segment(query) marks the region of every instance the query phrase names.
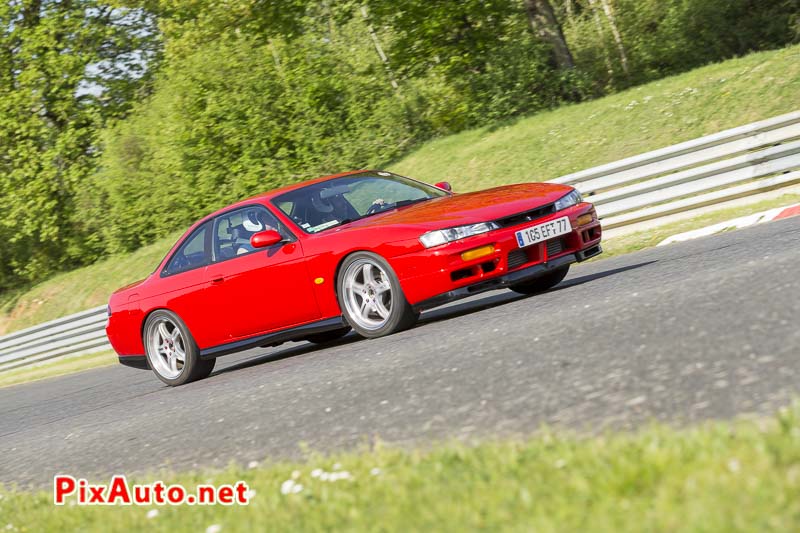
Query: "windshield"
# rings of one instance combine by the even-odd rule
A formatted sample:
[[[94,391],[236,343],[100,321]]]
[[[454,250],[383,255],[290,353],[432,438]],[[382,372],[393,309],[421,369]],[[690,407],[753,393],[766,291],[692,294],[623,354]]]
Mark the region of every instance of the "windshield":
[[[273,203],[307,233],[315,233],[378,213],[447,195],[445,191],[417,181],[385,172],[374,172],[347,176],[313,184],[284,194],[273,199]]]

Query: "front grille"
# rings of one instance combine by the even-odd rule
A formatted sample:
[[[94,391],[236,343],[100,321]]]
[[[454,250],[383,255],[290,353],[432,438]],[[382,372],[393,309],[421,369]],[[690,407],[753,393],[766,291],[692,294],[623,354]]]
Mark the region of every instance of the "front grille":
[[[547,256],[550,257],[558,254],[562,252],[564,248],[564,243],[562,238],[556,238],[547,241]]]
[[[495,222],[502,227],[508,227],[517,225],[532,221],[542,217],[546,216],[555,212],[555,208],[554,204],[547,204],[549,205],[542,206],[535,209],[512,215],[508,217],[496,220]]]
[[[508,254],[508,270],[511,270],[525,264],[528,260],[525,250],[519,250],[514,250]]]

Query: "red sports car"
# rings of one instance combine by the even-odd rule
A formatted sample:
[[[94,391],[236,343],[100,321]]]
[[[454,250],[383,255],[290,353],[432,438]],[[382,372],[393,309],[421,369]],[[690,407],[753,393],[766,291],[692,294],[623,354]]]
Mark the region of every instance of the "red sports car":
[[[594,209],[574,188],[565,185],[533,183],[505,186],[472,193],[453,194],[445,181],[434,186],[383,171],[360,171],[316,179],[283,188],[231,205],[194,223],[148,278],[118,290],[110,297],[107,335],[122,364],[151,370],[168,385],[178,385],[210,375],[216,357],[249,348],[299,340],[323,343],[342,337],[352,329],[363,337],[379,337],[413,326],[422,310],[484,291],[506,287],[527,294],[543,291],[562,281],[571,265],[601,253],[601,228]]]

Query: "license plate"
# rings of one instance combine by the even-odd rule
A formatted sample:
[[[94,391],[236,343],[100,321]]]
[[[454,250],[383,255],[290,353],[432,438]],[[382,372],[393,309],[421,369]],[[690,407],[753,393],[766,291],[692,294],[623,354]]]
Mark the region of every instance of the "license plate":
[[[526,247],[564,234],[570,233],[572,230],[569,218],[565,216],[545,223],[529,227],[516,232],[516,238],[520,248]]]

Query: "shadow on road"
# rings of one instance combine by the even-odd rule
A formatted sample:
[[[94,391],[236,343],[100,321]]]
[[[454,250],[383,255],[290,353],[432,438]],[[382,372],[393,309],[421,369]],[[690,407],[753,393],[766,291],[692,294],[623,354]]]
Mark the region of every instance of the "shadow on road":
[[[523,295],[508,290],[478,299],[425,312],[418,324],[427,324],[450,319],[486,310],[509,303],[536,296]],[[334,347],[345,345],[364,340],[356,334],[352,333],[336,341],[320,345],[309,343],[302,344],[248,359],[214,371],[212,376],[218,375],[266,363],[274,362],[284,359]],[[546,292],[555,292],[596,280],[652,264],[657,261],[644,262],[569,279],[556,287]]]
[[[214,376],[266,363],[273,362],[292,357],[314,352],[320,350],[344,345],[363,340],[362,338],[351,332],[346,336],[338,340],[324,344],[315,344],[308,342],[277,351],[251,358],[221,369],[216,370],[211,374]]]
[[[473,300],[459,304],[433,310],[424,314],[420,323],[430,323],[450,319],[485,310],[516,301],[537,296],[535,295],[524,295],[509,291],[494,294],[477,300]],[[552,289],[544,292],[550,293],[576,286],[595,280],[610,276],[652,264],[657,261],[644,262],[599,272],[592,274],[569,279]]]
[[[657,260],[652,260],[604,271],[574,278],[569,278],[564,282],[547,292],[554,292],[583,284],[594,280],[603,278],[631,270],[637,269],[658,262]]]

